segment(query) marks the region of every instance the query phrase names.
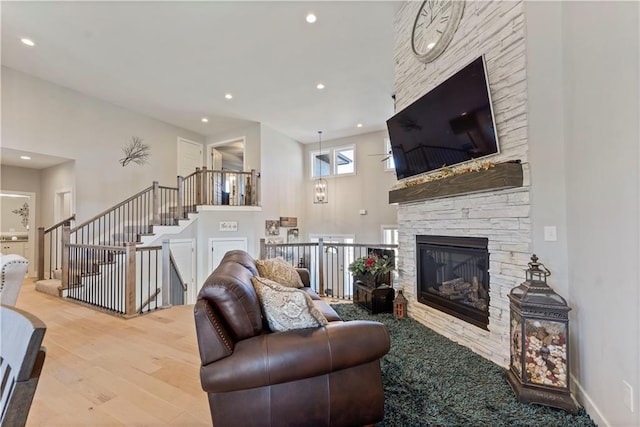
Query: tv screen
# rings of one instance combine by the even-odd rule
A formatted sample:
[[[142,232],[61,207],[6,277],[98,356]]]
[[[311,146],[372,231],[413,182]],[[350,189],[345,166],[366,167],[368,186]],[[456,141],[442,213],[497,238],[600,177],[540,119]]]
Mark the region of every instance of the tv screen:
[[[499,148],[486,75],[486,69],[483,56],[481,56],[388,120],[387,124],[395,166],[397,178],[400,179],[490,155],[499,152]]]

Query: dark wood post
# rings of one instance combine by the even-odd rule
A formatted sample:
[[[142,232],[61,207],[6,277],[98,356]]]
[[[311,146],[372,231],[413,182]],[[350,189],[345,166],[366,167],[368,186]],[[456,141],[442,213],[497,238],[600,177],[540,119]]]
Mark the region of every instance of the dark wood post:
[[[62,227],[62,232],[61,243],[60,247],[62,252],[61,254],[62,270],[61,280],[60,293],[65,289],[69,288],[70,280],[69,276],[70,272],[69,255],[70,231],[70,227],[66,225]]]
[[[171,306],[172,302],[170,299],[171,295],[170,288],[171,277],[170,272],[171,261],[170,242],[169,238],[162,241],[162,265],[161,269],[162,273],[162,294],[161,301],[162,307],[167,307]]]
[[[210,191],[208,183],[208,179],[209,175],[207,172],[207,167],[203,166],[201,170],[201,187],[202,191],[201,194],[200,205],[209,205],[209,197]]]
[[[324,291],[324,251],[323,238],[319,238],[318,247],[318,282],[319,290],[318,292],[319,296],[323,297],[325,296]]]
[[[176,214],[175,212],[176,219],[185,219],[184,202],[184,178],[181,176],[177,176],[177,199]]]
[[[136,315],[136,242],[126,242],[125,245],[125,317],[132,317]]]
[[[260,247],[259,258],[261,259],[265,259],[266,257],[266,240],[263,238],[261,238],[260,241]]]
[[[160,218],[160,196],[159,181],[153,181],[152,198],[152,225],[161,225]]]
[[[257,206],[258,183],[257,180],[257,173],[255,169],[251,169],[251,195],[250,205],[253,206]]]
[[[45,240],[44,227],[38,227],[37,248],[37,280],[44,280],[45,256],[45,249],[44,251]]]
[[[196,168],[195,177],[195,205],[202,205],[201,201],[202,199],[202,182],[201,175],[202,175],[201,171],[199,167]]]

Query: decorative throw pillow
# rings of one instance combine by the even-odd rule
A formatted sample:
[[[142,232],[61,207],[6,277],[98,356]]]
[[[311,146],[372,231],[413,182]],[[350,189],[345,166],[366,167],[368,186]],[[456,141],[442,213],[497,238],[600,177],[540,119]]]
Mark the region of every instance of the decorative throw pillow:
[[[284,286],[271,280],[260,277],[253,277],[252,281],[271,331],[273,332],[315,327],[326,325],[328,322],[324,315],[315,307],[309,295],[305,292],[301,290]]]
[[[276,282],[284,286],[296,288],[302,288],[303,284],[297,270],[281,257],[263,260],[256,260],[257,269],[260,276]]]

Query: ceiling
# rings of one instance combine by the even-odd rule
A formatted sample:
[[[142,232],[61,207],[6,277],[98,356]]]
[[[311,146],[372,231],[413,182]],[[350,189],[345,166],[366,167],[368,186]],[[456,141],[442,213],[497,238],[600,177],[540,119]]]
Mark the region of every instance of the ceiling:
[[[395,12],[402,3],[395,1],[308,1],[278,2],[266,1],[152,2],[21,2],[1,1],[2,65],[15,69],[204,135],[214,135],[251,122],[259,122],[303,143],[317,142],[317,130],[323,130],[323,139],[327,140],[385,129],[385,122],[393,113],[393,21]],[[309,25],[304,18],[310,12],[317,14],[317,22]],[[27,47],[19,41],[23,37],[32,38],[36,47]],[[320,81],[327,86],[322,91],[315,87]],[[234,94],[231,100],[224,99],[226,93]],[[208,117],[209,123],[201,123],[201,117]]]

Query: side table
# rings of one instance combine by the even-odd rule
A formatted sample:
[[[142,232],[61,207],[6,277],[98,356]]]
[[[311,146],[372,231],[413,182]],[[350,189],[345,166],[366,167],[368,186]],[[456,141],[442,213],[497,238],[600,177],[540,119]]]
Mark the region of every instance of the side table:
[[[385,284],[375,287],[370,287],[360,281],[356,281],[354,284],[354,303],[362,307],[372,314],[385,313],[393,313],[393,301],[395,297],[395,289]]]

